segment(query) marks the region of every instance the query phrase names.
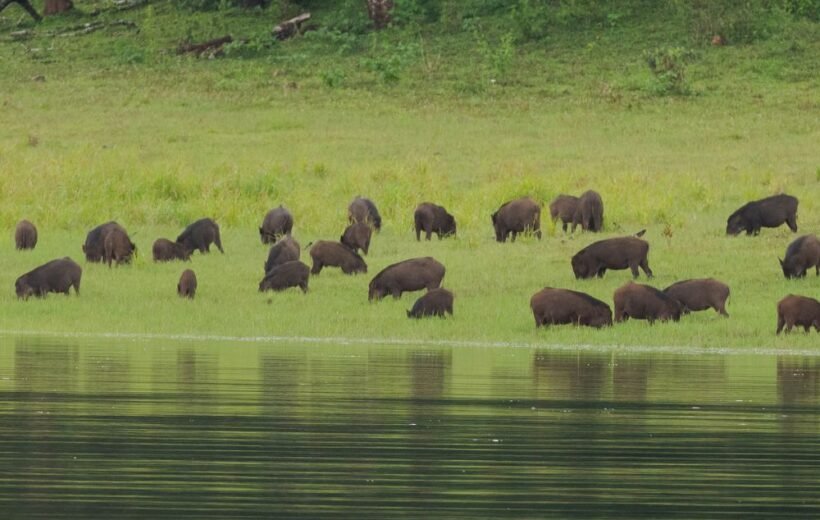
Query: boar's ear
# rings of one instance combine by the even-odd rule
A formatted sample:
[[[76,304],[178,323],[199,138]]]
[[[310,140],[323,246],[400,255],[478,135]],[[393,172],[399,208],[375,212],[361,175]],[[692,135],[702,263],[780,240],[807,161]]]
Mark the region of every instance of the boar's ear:
[[[782,259],[778,258],[779,262],[782,268],[784,265],[784,261]]]

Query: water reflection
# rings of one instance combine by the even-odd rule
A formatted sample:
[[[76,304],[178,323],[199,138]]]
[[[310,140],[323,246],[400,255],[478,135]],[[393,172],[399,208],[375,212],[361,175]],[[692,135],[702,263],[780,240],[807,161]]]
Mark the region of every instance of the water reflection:
[[[795,357],[678,355],[536,350],[417,348],[366,346],[318,346],[191,344],[80,344],[0,340],[0,411],[0,518],[76,517],[135,518],[174,516],[196,518],[356,516],[459,517],[680,517],[752,516],[808,518],[820,514],[818,403],[820,359]]]

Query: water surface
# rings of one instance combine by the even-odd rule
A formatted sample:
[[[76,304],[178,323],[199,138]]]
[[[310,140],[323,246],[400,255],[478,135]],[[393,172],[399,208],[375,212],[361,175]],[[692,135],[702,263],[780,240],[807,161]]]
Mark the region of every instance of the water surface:
[[[515,348],[301,345],[113,340],[98,341],[0,337],[0,518],[314,517],[318,516],[490,518],[507,517],[657,518],[776,517],[810,518],[820,516],[820,414],[818,410],[820,359],[810,356],[556,350]]]

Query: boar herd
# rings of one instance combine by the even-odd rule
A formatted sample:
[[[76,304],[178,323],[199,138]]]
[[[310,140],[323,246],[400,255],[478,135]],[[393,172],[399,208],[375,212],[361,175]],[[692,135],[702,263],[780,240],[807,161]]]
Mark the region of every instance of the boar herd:
[[[532,296],[529,303],[537,327],[570,324],[600,328],[631,319],[653,321],[677,321],[686,313],[711,309],[725,317],[730,290],[726,284],[713,278],[682,280],[662,290],[630,280],[613,293],[614,313],[608,304],[585,293],[547,286]],[[282,205],[267,212],[259,229],[260,241],[270,245],[259,292],[298,288],[307,293],[310,276],[319,276],[323,268],[339,268],[346,276],[369,272],[362,255],[368,255],[373,232],[379,233],[383,221],[373,200],[357,196],[348,206],[348,224],[338,241],[320,240],[308,245],[312,268],[301,261],[301,245],[293,238],[294,216]],[[409,318],[453,315],[454,294],[441,286],[446,266],[429,256],[408,259],[385,267],[372,278],[367,289],[370,302],[389,296],[398,299],[405,292],[427,290],[406,313]],[[654,277],[648,261],[649,243],[642,239],[645,229],[633,235],[599,240],[583,248],[571,257],[570,264],[576,279],[602,278],[607,270],[629,270],[636,280],[642,271],[648,279]],[[797,198],[787,195],[778,195],[747,203],[728,217],[726,235],[757,235],[763,227],[786,225],[797,233]],[[14,284],[18,298],[43,297],[49,292],[69,294],[71,287],[79,295],[82,268],[68,257],[48,262],[19,277]],[[189,261],[193,252],[208,253],[212,244],[224,254],[218,223],[205,217],[187,226],[174,241],[160,237],[151,246],[154,262]],[[113,220],[89,230],[82,248],[87,262],[105,263],[110,266],[130,263],[137,249],[126,229]],[[589,190],[579,196],[559,195],[548,205],[553,222],[561,221],[564,232],[570,226],[573,233],[579,224],[584,231],[599,232],[603,229],[603,201],[599,193]],[[540,221],[541,205],[531,198],[525,197],[505,202],[490,216],[497,242],[515,241],[518,235],[526,233],[541,239]],[[788,295],[777,304],[777,334],[791,331],[796,326],[820,331],[820,301],[804,296]],[[789,244],[780,265],[786,278],[803,278],[811,268],[820,276],[820,240],[814,235],[803,235]],[[426,201],[416,207],[413,216],[416,240],[430,240],[434,233],[440,239],[456,235],[456,219],[443,207]],[[17,250],[34,249],[38,238],[36,226],[24,219],[15,228],[15,243]],[[184,270],[176,287],[179,297],[194,298],[198,281],[193,269]]]

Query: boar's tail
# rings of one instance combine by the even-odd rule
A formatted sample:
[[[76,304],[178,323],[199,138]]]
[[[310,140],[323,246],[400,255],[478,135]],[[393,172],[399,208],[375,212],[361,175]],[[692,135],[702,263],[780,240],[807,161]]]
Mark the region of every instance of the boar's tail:
[[[646,230],[647,229],[643,229],[633,235],[636,237],[641,237],[645,234]]]
[[[307,244],[307,245],[303,247],[303,250],[307,250],[313,243],[313,241],[312,241]]]

